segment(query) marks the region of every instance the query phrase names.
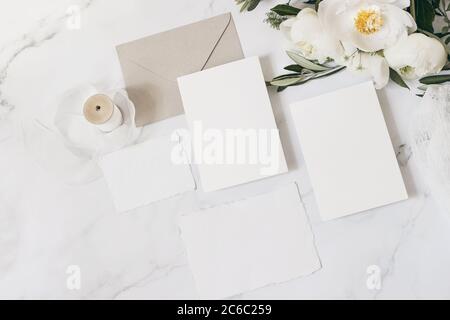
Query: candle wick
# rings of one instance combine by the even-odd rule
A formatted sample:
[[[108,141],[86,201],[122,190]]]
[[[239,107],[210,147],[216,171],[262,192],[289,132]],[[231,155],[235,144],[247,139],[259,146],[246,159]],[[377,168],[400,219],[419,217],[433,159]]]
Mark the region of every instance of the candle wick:
[[[96,107],[96,111],[100,111],[101,107],[102,106],[97,105]]]

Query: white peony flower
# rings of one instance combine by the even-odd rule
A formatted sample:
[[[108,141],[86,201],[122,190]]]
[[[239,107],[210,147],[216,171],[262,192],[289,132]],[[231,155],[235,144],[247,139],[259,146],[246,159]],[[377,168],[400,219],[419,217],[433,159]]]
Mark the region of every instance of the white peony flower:
[[[442,44],[438,40],[419,33],[414,33],[396,44],[396,45],[384,51],[385,57],[390,67],[397,71],[403,78],[410,80],[414,80],[422,77],[426,75],[440,72],[447,62],[447,54],[445,49]]]
[[[408,32],[414,32],[417,28],[415,21],[409,13],[403,9],[411,4],[409,0],[324,0],[319,4],[318,16],[322,25],[327,32],[343,42],[346,46],[356,48],[368,52],[373,52],[385,49],[396,44],[401,39],[407,37]]]
[[[321,63],[323,63],[330,59],[337,60],[342,59],[344,52],[340,41],[333,38],[330,33],[326,33],[320,22],[316,11],[310,8],[306,8],[301,10],[296,17],[284,21],[280,26],[281,31],[285,34],[287,38],[293,45],[295,49],[299,51],[301,55],[310,60],[317,60]]]
[[[385,58],[380,55],[376,53],[369,53],[358,51],[348,58],[346,65],[348,70],[353,72],[372,77],[376,89],[380,89],[387,85],[389,81],[389,66]]]

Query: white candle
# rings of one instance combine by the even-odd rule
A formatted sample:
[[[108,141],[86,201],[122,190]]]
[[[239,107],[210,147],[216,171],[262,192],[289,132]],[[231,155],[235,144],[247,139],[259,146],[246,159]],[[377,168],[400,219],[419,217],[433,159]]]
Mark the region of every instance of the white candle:
[[[119,127],[123,123],[123,119],[122,114],[120,110],[108,96],[103,94],[97,94],[88,98],[85,103],[83,108],[83,112],[86,120],[94,125],[104,132],[110,132]]]

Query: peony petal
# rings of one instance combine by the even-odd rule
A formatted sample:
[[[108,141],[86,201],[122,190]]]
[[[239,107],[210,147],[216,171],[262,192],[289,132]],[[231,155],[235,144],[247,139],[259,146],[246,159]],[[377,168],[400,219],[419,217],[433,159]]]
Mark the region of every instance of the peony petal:
[[[291,18],[286,20],[280,24],[280,30],[287,40],[292,41],[291,36],[291,30],[292,26],[295,22],[296,19],[295,18]]]
[[[345,53],[344,49],[340,41],[337,40],[333,37],[327,33],[323,32],[317,43],[318,51],[322,53],[322,57],[318,59],[320,63],[324,63],[329,58],[333,59],[337,64],[343,64]]]
[[[322,26],[329,32],[334,33],[334,29],[333,24],[336,20],[338,13],[342,11],[343,7],[343,0],[324,0],[320,2],[318,10],[318,16]]]
[[[386,15],[390,17],[391,20],[395,20],[400,24],[407,27],[409,32],[411,33],[416,31],[417,29],[417,25],[415,21],[409,12],[406,11],[395,6],[386,6],[385,9]]]
[[[315,11],[311,9],[312,13],[308,10],[304,9],[298,15],[296,19],[291,28],[291,38],[293,42],[305,41],[310,42],[316,39],[322,32],[322,27]]]
[[[414,33],[409,36],[394,46],[385,50],[384,53],[385,57],[391,67],[401,74],[402,77],[409,80],[414,80],[427,75],[440,72],[447,62],[447,54],[445,49],[441,42],[435,39],[419,33]]]
[[[389,81],[389,66],[386,60],[382,57],[378,55],[369,54],[365,54],[364,65],[367,69],[369,73],[372,77],[374,82],[377,89],[381,89],[387,85]]]
[[[385,6],[382,11],[384,23],[380,31],[370,35],[364,35],[352,28],[352,30],[347,32],[350,40],[360,49],[367,52],[373,52],[382,50],[396,44],[400,40],[407,37],[408,33],[406,27],[411,28],[416,26],[414,21],[410,15],[405,11],[394,6]],[[411,17],[411,20],[408,18]]]
[[[398,7],[402,9],[404,9],[410,7],[410,0],[379,0],[377,1],[382,2],[384,3],[393,5]]]
[[[393,45],[408,35],[408,31],[413,32],[417,27],[415,21],[409,13],[400,7],[410,2],[390,0],[351,0],[347,1],[337,0],[324,0],[320,3],[318,14],[320,22],[324,27],[326,32],[330,33],[336,38],[342,41],[350,44],[366,52],[373,52],[381,50]],[[368,9],[374,6],[379,7],[383,18],[383,25],[379,31],[369,35],[360,33],[355,27],[355,19],[360,10]]]
[[[292,41],[297,51],[299,51],[306,59],[317,60],[321,63],[325,62],[330,58],[338,60],[344,56],[344,52],[340,41],[332,37],[332,35],[326,32],[321,24],[316,11],[310,8],[305,8],[294,18],[281,27],[283,32],[289,32],[288,39]]]
[[[352,56],[347,66],[350,71],[361,74],[371,76],[375,86],[378,89],[380,89],[387,85],[389,81],[389,66],[386,60],[381,55],[370,53],[360,52]]]

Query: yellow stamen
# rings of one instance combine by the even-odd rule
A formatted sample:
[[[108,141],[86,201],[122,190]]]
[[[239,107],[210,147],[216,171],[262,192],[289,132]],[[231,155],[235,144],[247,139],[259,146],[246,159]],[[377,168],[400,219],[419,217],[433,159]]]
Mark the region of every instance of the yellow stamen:
[[[383,25],[383,21],[384,22],[379,10],[369,9],[364,10],[359,11],[354,23],[356,29],[361,33],[365,35],[369,35],[379,31]]]

